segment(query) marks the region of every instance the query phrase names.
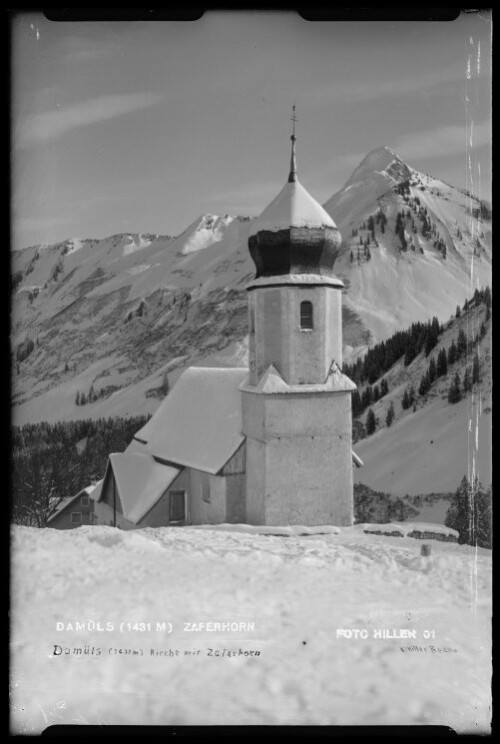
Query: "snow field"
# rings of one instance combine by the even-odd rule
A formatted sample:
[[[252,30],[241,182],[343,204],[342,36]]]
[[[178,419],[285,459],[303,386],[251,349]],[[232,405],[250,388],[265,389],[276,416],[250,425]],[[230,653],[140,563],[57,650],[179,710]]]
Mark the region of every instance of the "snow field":
[[[433,540],[425,568],[420,557],[421,540],[366,535],[358,528],[343,528],[338,534],[280,537],[224,529],[162,528],[124,532],[108,527],[83,527],[70,531],[13,527],[12,636],[12,726],[14,732],[37,733],[50,723],[161,724],[446,724],[460,731],[489,731],[490,679],[490,552]],[[199,624],[215,621],[254,623],[253,631],[230,633],[184,630],[184,622]],[[56,631],[56,622],[112,622],[113,631]],[[414,630],[416,640],[374,639],[373,630],[382,628]],[[119,633],[121,622],[152,622],[152,631]],[[369,639],[338,637],[338,629],[366,628]],[[88,655],[54,654],[55,643],[63,649],[88,648]],[[172,622],[172,634],[154,631],[156,621]],[[143,650],[143,657],[109,652],[118,649]],[[178,657],[151,655],[150,651],[180,650]],[[237,655],[207,656],[208,649],[235,651]],[[424,640],[423,631],[433,631],[436,637]],[[428,651],[406,650],[411,646],[427,647]]]

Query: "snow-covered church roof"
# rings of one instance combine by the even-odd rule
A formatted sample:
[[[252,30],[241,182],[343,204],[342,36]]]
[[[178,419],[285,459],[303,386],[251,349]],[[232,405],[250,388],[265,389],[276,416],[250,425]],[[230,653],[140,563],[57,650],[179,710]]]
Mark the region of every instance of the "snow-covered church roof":
[[[222,468],[243,442],[239,387],[249,372],[246,368],[202,368],[190,367],[181,376],[153,417],[135,435],[134,452],[141,451],[140,442],[144,443],[143,449],[155,457],[173,464],[190,467],[214,474]]]
[[[319,228],[326,227],[336,228],[334,221],[318,202],[311,196],[298,179],[287,182],[279,193],[254,222],[249,233],[249,237],[263,231],[275,232],[292,227]]]
[[[249,233],[250,237],[262,231],[268,231],[275,232],[292,227],[303,228],[320,228],[325,227],[336,228],[334,221],[321,205],[311,196],[298,179],[295,146],[295,134],[291,134],[292,145],[290,171],[288,181],[279,193],[254,222]]]

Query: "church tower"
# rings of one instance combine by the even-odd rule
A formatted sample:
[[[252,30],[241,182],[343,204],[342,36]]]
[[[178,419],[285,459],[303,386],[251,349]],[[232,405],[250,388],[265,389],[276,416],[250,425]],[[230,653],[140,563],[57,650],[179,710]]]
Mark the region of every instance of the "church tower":
[[[351,393],[357,388],[342,372],[342,281],[332,273],[341,243],[341,235],[333,220],[298,180],[295,147],[295,113],[294,109],[290,172],[287,183],[254,223],[249,234],[249,250],[256,267],[256,276],[248,286],[249,338],[249,378],[241,388],[242,397],[243,431],[247,441],[246,466],[247,521],[254,524],[349,525],[353,520]]]

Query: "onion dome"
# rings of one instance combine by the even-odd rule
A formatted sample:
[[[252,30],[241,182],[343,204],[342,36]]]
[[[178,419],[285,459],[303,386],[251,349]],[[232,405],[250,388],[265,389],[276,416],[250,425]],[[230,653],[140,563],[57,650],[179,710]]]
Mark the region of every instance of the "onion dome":
[[[333,266],[341,246],[341,234],[330,216],[323,208],[307,191],[298,180],[295,147],[295,128],[291,137],[292,144],[290,172],[287,182],[280,192],[255,221],[250,229],[248,243],[251,256],[256,266],[256,278],[298,274],[312,274],[324,276],[332,276]],[[291,118],[295,126],[295,115]]]

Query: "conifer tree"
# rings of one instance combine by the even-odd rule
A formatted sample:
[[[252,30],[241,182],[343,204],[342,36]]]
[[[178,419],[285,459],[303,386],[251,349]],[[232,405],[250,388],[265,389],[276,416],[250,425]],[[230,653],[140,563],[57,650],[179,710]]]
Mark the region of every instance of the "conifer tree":
[[[418,393],[419,391],[419,395],[424,396],[428,392],[430,388],[430,384],[428,370],[422,377],[420,383]]]
[[[75,402],[75,403],[78,407],[80,404],[80,393],[81,392],[77,391]]]
[[[485,291],[484,292],[484,302],[486,306],[487,310],[487,319],[489,318],[491,305],[491,291],[489,287],[486,287]]]
[[[457,355],[457,351],[455,343],[455,341],[453,340],[448,350],[448,359],[447,357],[448,365],[451,366],[456,361]]]
[[[372,408],[370,408],[367,415],[366,422],[366,427],[367,435],[371,435],[375,432],[377,423],[375,415]]]
[[[169,381],[168,376],[168,372],[165,372],[164,375],[162,384],[161,389],[162,394],[165,396],[167,395],[170,389]]]
[[[467,367],[464,373],[462,386],[464,393],[466,393],[472,388],[471,379],[468,368]]]
[[[450,386],[448,394],[448,402],[452,404],[459,402],[461,399],[461,393],[460,380],[458,372],[456,372],[453,380]]]
[[[385,378],[383,378],[380,384],[381,397],[385,396],[389,391],[388,383],[387,382]]]
[[[457,341],[457,359],[466,354],[467,348],[467,338],[463,329],[461,328],[459,331]]]
[[[477,479],[471,484],[464,475],[451,503],[445,518],[445,525],[459,532],[458,543],[476,545],[486,548],[491,548],[492,544],[492,491],[491,487],[485,491]]]
[[[386,423],[387,427],[390,427],[394,419],[395,415],[394,406],[392,400],[391,402],[387,412],[386,419]]]
[[[405,349],[404,362],[404,366],[408,366],[413,360],[415,357],[415,349],[410,339],[407,344]]]
[[[436,362],[435,361],[434,357],[431,357],[431,358],[428,369],[429,379],[430,384],[432,384],[436,378],[437,374]]]
[[[436,370],[437,374],[437,377],[445,376],[447,373],[447,356],[444,348],[439,351],[437,361],[437,366]]]
[[[356,418],[362,410],[360,397],[359,393],[356,389],[352,394],[351,399],[352,414],[353,418]]]
[[[440,330],[438,318],[434,316],[431,322],[430,321],[427,325],[425,340],[425,353],[427,357],[431,351],[437,344]]]
[[[478,383],[480,380],[480,372],[479,357],[477,353],[477,351],[474,356],[473,362],[472,381],[473,384]]]
[[[455,317],[458,318],[461,316],[461,310],[459,305],[457,305],[456,309],[456,313]]]
[[[403,410],[407,410],[410,407],[408,390],[406,389],[405,389],[402,400],[402,406]]]
[[[362,397],[362,403],[363,409],[368,407],[372,402],[372,389],[370,385],[368,385],[363,392]]]

